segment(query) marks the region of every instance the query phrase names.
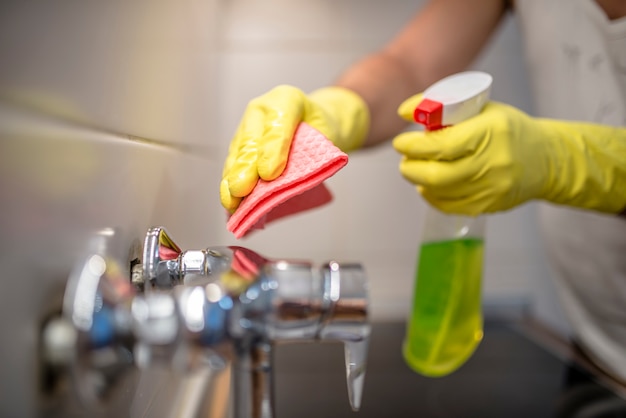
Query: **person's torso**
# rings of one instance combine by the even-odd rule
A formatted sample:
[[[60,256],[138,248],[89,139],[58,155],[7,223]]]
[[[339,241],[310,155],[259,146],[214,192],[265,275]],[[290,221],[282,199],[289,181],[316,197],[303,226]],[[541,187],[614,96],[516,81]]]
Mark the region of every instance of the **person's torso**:
[[[626,17],[610,21],[604,10],[594,0],[521,0],[516,2],[516,11],[525,45],[529,73],[535,101],[534,112],[536,116],[559,119],[585,121],[617,126],[626,126]],[[558,277],[557,283],[563,304],[576,336],[598,362],[626,382],[626,218],[549,205],[541,205],[541,224],[546,240],[546,246]]]

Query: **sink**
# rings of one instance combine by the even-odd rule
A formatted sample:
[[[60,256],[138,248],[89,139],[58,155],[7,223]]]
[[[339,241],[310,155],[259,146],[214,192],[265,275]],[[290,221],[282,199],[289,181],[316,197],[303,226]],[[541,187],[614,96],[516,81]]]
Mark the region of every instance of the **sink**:
[[[353,413],[347,401],[340,365],[343,361],[343,350],[340,345],[324,344],[313,347],[305,345],[281,345],[276,348],[276,417],[378,418],[427,417],[533,418],[552,417],[626,417],[626,401],[622,393],[606,384],[580,362],[567,358],[524,321],[495,318],[485,320],[485,337],[472,358],[456,372],[443,378],[429,378],[418,375],[406,366],[401,354],[401,347],[405,332],[405,324],[401,322],[374,323],[372,327],[368,367],[361,410]]]

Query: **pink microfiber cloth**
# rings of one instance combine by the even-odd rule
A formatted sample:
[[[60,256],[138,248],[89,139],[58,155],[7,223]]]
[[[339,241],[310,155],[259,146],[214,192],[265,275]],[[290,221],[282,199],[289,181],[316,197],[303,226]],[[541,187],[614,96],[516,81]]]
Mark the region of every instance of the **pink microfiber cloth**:
[[[253,230],[263,228],[266,223],[329,203],[333,199],[330,192],[322,183],[348,163],[348,156],[338,148],[318,131],[305,123],[300,123],[296,131],[292,142],[286,167],[282,174],[276,179],[272,181],[259,180],[251,194],[244,198],[237,209],[228,219],[227,227],[237,238],[241,238]]]

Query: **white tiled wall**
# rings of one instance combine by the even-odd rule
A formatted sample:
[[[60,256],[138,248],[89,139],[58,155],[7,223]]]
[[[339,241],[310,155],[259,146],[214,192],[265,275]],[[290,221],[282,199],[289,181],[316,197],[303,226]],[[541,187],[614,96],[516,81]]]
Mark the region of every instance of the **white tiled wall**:
[[[46,416],[60,405],[42,387],[41,327],[45,318],[60,309],[61,295],[72,267],[85,250],[94,232],[113,227],[120,239],[113,255],[126,258],[131,241],[142,238],[149,226],[159,223],[170,228],[182,245],[199,248],[208,245],[217,233],[218,202],[216,181],[220,168],[215,131],[215,75],[216,1],[192,0],[185,1],[39,2],[6,1],[0,4],[0,229],[0,268],[4,285],[0,295],[0,330],[3,342],[0,346],[0,416]],[[176,378],[168,375],[167,382],[176,383]],[[137,396],[151,397],[146,391]]]

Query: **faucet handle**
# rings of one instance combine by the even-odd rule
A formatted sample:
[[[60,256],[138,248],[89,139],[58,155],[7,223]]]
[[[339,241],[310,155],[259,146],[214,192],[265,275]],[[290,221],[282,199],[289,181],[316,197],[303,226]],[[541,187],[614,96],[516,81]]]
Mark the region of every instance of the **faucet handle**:
[[[368,307],[367,284],[366,276],[361,264],[347,263],[341,264],[332,260],[322,270],[324,281],[324,289],[323,302],[325,306],[321,327],[318,332],[318,338],[322,340],[338,341],[344,344],[345,363],[348,394],[351,407],[354,411],[358,410],[361,404],[366,368],[366,362],[371,328],[368,322]]]
[[[132,272],[132,280],[135,286],[143,290],[145,285],[158,288],[170,288],[180,282],[180,278],[179,257],[182,251],[178,245],[172,240],[164,227],[159,226],[150,228],[145,235],[143,246],[142,262],[139,273]]]
[[[250,281],[258,277],[262,266],[266,264],[268,260],[256,253],[245,248],[232,246],[228,247],[214,247],[196,250],[182,250],[172,239],[164,227],[158,226],[149,229],[144,238],[142,260],[135,267],[131,273],[133,283],[140,292],[144,291],[146,285],[151,289],[170,290],[177,285],[204,284],[218,280],[220,275],[225,272],[231,270]]]

